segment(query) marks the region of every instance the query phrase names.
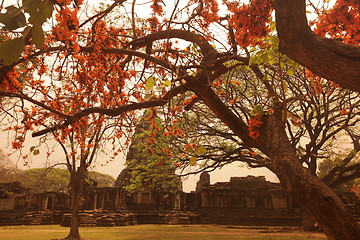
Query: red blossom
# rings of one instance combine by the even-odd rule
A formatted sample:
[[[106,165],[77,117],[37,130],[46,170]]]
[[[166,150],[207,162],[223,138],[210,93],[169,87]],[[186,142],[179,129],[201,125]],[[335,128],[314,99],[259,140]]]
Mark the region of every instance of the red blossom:
[[[274,0],[253,0],[248,4],[241,4],[237,1],[235,2],[227,3],[229,10],[232,14],[229,21],[230,25],[236,30],[235,37],[239,45],[245,47],[250,45],[263,44],[261,39],[269,33],[269,23],[271,15],[273,8]]]
[[[260,137],[260,133],[259,131],[261,127],[262,127],[264,123],[262,119],[262,115],[256,114],[256,115],[250,118],[249,121],[248,129],[249,131],[249,136],[254,139],[258,139]]]

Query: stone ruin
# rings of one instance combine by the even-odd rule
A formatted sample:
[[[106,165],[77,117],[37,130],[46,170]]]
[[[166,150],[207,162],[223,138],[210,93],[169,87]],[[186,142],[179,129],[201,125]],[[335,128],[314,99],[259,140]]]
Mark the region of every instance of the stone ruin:
[[[300,223],[299,208],[283,193],[278,184],[267,182],[264,177],[255,177],[231,178],[229,182],[210,184],[210,174],[202,173],[195,191],[188,193],[181,191],[174,193],[160,193],[150,190],[138,192],[129,197],[118,181],[117,187],[111,188],[88,188],[82,203],[80,216],[82,225],[103,226],[111,226],[150,223],[159,224],[212,224],[281,225],[296,225]],[[1,193],[0,198],[0,225],[53,224],[60,224],[68,227],[70,220],[69,199],[66,194],[47,192],[39,194],[30,194],[28,189],[22,188],[19,183],[0,184]]]
[[[301,225],[302,217],[302,212],[299,206],[290,199],[281,188],[280,184],[267,181],[264,176],[256,177],[252,176],[242,177],[231,177],[229,182],[219,182],[211,185],[210,173],[202,172],[196,186],[196,191],[186,193],[182,191],[181,182],[173,192],[160,192],[148,187],[131,195],[127,193],[124,187],[130,185],[131,170],[125,168],[117,179],[114,187],[99,188],[94,184],[86,186],[85,194],[80,207],[80,219],[81,225],[94,226],[118,226],[136,224],[222,224],[241,225],[285,225],[292,226]],[[47,192],[33,195],[30,190],[22,187],[19,183],[0,184],[0,225],[51,224],[60,224],[67,227],[70,223],[70,206],[69,196],[63,193]],[[360,216],[360,209],[359,199],[350,194],[344,197],[344,201],[350,206],[353,212]],[[130,146],[127,159],[141,161],[145,154],[136,154],[136,147]],[[145,113],[142,123],[135,128],[136,135],[149,127],[149,122]],[[144,141],[140,138],[135,138],[132,144],[136,145],[136,141]]]
[[[211,185],[209,173],[204,172],[197,183],[195,191],[188,193],[181,191],[174,193],[161,193],[149,190],[138,192],[130,197],[121,186],[127,182],[120,179],[127,174],[123,173],[118,177],[117,187],[111,188],[104,188],[88,187],[83,201],[81,205],[80,218],[82,226],[118,226],[138,224],[189,224],[256,225],[278,225],[297,226],[301,225],[302,217],[301,208],[287,196],[281,188],[279,184],[266,181],[265,177],[256,177],[252,176],[242,177],[232,177],[229,182],[219,182]],[[0,225],[23,225],[46,224],[59,224],[63,226],[69,226],[70,222],[69,195],[51,192],[31,195],[29,189],[24,188],[18,183],[10,183],[8,184],[0,184]],[[344,201],[350,206],[352,211],[359,216],[360,200],[350,193],[343,196]]]

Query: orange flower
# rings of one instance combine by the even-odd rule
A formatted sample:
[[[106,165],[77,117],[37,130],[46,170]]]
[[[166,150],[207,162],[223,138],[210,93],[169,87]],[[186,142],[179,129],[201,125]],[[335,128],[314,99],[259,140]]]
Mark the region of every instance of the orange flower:
[[[239,3],[229,3],[227,4],[229,11],[233,13],[230,18],[229,22],[232,27],[236,30],[235,35],[236,40],[241,46],[245,47],[251,45],[263,44],[261,38],[267,35],[270,30],[269,27],[269,23],[271,15],[273,8],[274,0],[252,0],[249,4],[245,5],[245,4],[240,5]]]
[[[345,115],[349,113],[346,109],[342,109],[340,110],[339,111],[340,116],[341,115]]]
[[[249,136],[254,139],[258,139],[260,135],[259,129],[263,126],[262,116],[258,114],[254,115],[256,116],[250,118],[249,120],[249,124],[248,128],[249,132]]]

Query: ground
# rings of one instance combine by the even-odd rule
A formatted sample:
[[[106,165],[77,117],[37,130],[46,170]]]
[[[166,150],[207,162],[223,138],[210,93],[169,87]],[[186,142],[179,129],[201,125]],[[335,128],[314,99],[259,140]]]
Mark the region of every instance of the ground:
[[[134,226],[114,227],[109,228],[103,227],[85,227],[80,229],[82,237],[87,240],[101,240],[105,239],[110,240],[148,240],[153,239],[160,240],[164,239],[173,240],[191,239],[202,240],[268,240],[324,240],[328,238],[322,233],[317,232],[309,233],[301,232],[298,228],[282,227],[260,227],[226,226],[194,225],[138,225]],[[67,235],[69,229],[55,225],[48,225],[44,226],[6,226],[0,227],[0,239],[25,240],[45,240],[61,238]]]

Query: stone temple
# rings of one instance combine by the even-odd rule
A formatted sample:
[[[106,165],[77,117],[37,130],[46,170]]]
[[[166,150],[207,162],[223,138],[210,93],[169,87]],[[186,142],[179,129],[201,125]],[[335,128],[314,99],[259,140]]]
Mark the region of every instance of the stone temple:
[[[132,173],[129,168],[125,168],[118,177],[114,187],[99,188],[94,184],[86,186],[85,194],[81,204],[80,225],[97,226],[114,226],[151,223],[156,224],[221,224],[244,225],[285,225],[292,226],[301,225],[302,217],[302,211],[299,205],[292,201],[281,188],[280,184],[267,181],[263,176],[231,177],[228,182],[218,182],[211,185],[211,175],[206,172],[202,172],[196,186],[196,190],[188,193],[182,191],[181,181],[176,189],[170,192],[155,190],[148,187],[131,195],[123,188],[130,184]],[[0,184],[0,225],[23,224],[60,224],[67,227],[70,222],[69,196],[63,193],[45,192],[38,194],[32,194],[30,189],[26,189],[17,183]],[[344,199],[345,202],[356,215],[360,215],[360,201],[353,193],[347,193]],[[136,147],[130,147],[127,159],[141,160],[146,154],[136,154]],[[147,128],[149,124],[144,114],[144,121],[135,128],[135,134]],[[138,137],[136,141],[145,141]]]
[[[285,225],[292,226],[301,225],[302,216],[300,207],[286,195],[279,184],[266,181],[265,177],[256,177],[252,176],[242,177],[231,177],[229,182],[218,182],[210,185],[210,174],[206,172],[202,173],[196,187],[196,191],[186,193],[180,190],[173,193],[158,192],[148,189],[129,196],[123,187],[129,181],[126,168],[119,176],[116,183],[116,187],[110,188],[98,188],[94,186],[88,186],[81,207],[81,224],[91,226],[115,226],[137,224],[221,224],[244,225]],[[0,184],[0,225],[52,224],[60,224],[67,227],[70,221],[69,196],[54,192],[46,192],[39,194],[31,194],[29,189],[25,189],[17,183]],[[344,199],[354,212],[359,212],[359,199],[349,193]]]

